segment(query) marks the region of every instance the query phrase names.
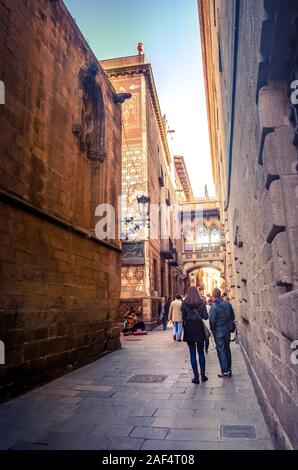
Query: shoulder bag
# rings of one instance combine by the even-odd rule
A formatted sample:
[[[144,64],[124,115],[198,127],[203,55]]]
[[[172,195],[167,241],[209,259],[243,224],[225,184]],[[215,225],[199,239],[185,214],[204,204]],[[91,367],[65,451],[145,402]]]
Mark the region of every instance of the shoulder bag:
[[[209,339],[211,335],[211,333],[209,329],[204,322],[201,316],[197,310],[195,308],[194,310],[199,318],[202,322],[206,339]]]

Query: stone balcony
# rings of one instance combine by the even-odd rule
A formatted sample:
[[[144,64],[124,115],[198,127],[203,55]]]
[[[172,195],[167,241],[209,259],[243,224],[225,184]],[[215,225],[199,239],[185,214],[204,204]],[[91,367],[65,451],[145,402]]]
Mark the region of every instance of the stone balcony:
[[[184,250],[180,256],[180,260],[184,265],[187,271],[192,266],[199,264],[212,267],[213,265],[217,268],[223,269],[223,263],[224,259],[225,251],[223,247],[219,245],[203,245],[193,251],[189,250]]]
[[[173,259],[174,249],[173,243],[171,238],[169,237],[170,238],[160,240],[160,252],[164,259]]]

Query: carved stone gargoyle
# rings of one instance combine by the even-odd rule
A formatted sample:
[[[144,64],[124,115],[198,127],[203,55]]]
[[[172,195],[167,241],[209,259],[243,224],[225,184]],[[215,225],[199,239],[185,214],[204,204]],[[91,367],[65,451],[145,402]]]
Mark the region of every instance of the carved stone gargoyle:
[[[113,98],[115,103],[118,104],[122,104],[124,103],[126,99],[130,99],[132,96],[132,94],[130,93],[117,93],[119,94],[114,94]]]

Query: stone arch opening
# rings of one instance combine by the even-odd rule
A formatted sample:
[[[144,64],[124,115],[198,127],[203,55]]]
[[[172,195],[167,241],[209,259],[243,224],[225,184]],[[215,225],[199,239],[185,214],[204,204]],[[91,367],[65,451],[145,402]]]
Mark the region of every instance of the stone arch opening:
[[[189,269],[187,273],[188,277],[188,283],[190,286],[193,285],[200,289],[203,295],[211,294],[214,288],[217,287],[224,290],[225,284],[223,274],[221,270],[213,266],[208,265],[206,266],[198,265]]]
[[[198,269],[209,268],[213,268],[221,272],[222,274],[224,271],[224,266],[222,262],[223,261],[218,260],[212,261],[214,260],[207,261],[209,260],[204,260],[206,261],[194,262],[189,262],[185,263],[184,267],[184,271],[187,275],[188,274]]]

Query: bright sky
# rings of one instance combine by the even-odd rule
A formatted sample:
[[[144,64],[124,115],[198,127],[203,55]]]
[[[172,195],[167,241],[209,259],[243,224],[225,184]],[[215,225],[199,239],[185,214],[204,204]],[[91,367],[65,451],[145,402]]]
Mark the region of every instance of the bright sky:
[[[173,141],[169,138],[171,153],[184,156],[195,195],[200,197],[204,192],[204,184],[208,184],[209,192],[213,194],[213,186],[205,98],[203,71],[201,54],[197,0],[64,0],[71,13],[99,60],[137,54],[137,42],[143,42],[147,60],[152,66],[162,112],[166,115],[170,128],[175,130]]]

